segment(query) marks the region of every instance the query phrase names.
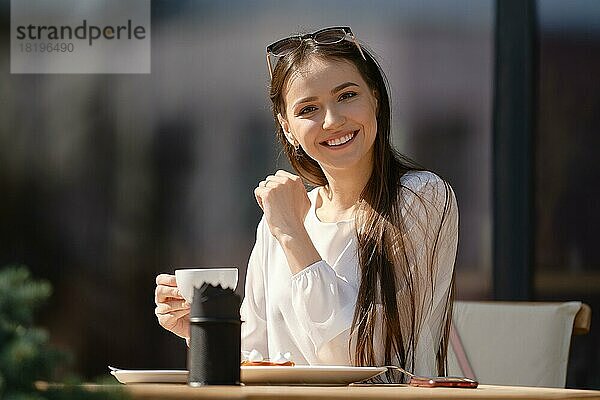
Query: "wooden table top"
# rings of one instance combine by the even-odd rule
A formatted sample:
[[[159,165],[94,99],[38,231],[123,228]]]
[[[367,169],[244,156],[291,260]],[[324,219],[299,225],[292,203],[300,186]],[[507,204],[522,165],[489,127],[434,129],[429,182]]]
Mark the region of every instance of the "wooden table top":
[[[410,387],[406,385],[357,385],[328,387],[324,386],[219,386],[190,387],[184,384],[131,384],[122,386],[135,400],[202,399],[335,399],[343,400],[356,399],[447,399],[451,398],[472,399],[594,399],[600,399],[600,391],[567,389],[506,386],[481,385],[476,389],[438,388],[426,388]]]

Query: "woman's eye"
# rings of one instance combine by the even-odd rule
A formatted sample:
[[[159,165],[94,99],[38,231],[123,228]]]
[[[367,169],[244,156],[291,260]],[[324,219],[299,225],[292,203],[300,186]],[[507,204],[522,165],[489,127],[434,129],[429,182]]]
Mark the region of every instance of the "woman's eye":
[[[303,115],[312,112],[316,110],[316,107],[312,106],[307,106],[303,108],[298,112],[298,115]]]
[[[358,94],[355,92],[349,91],[351,92],[346,92],[340,95],[339,98],[340,101],[343,100],[354,97]]]

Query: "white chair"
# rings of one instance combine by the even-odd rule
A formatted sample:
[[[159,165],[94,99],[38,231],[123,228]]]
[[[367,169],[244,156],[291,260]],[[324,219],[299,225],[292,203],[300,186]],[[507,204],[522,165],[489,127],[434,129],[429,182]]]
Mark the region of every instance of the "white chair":
[[[580,302],[550,303],[538,302],[480,302],[456,301],[454,305],[453,318],[453,328],[448,354],[449,375],[472,377],[469,367],[477,380],[483,384],[514,385],[550,387],[564,387],[565,383],[570,343],[572,334],[585,334],[590,330],[591,310],[589,306]]]

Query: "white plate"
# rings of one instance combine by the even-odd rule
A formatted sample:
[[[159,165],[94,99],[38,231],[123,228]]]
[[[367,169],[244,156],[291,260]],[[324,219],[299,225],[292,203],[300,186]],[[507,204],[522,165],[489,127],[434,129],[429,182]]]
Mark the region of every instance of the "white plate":
[[[366,367],[332,366],[242,366],[241,371],[241,381],[245,384],[296,384],[319,385],[344,385],[372,378],[386,371],[386,367]],[[115,376],[118,381],[125,384],[142,383],[187,383],[188,371],[184,370],[130,370],[112,369],[111,374]]]
[[[291,367],[287,366],[249,366],[247,367],[241,366],[241,379],[244,384],[301,384],[324,385],[344,385],[372,378],[386,371],[386,367],[361,367],[339,366],[295,366]]]
[[[145,383],[187,383],[188,371],[186,370],[127,370],[115,369],[110,371],[110,372],[119,382],[124,384]]]

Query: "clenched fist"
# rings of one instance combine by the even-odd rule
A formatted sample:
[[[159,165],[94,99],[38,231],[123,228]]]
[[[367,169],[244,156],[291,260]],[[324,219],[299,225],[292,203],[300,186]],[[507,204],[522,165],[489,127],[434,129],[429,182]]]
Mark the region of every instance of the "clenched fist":
[[[279,170],[273,175],[268,176],[265,180],[261,181],[254,191],[255,197],[257,202],[264,212],[265,218],[271,232],[279,241],[283,235],[293,236],[305,231],[304,224],[304,220],[310,208],[310,202],[306,190],[300,177],[283,170]]]

